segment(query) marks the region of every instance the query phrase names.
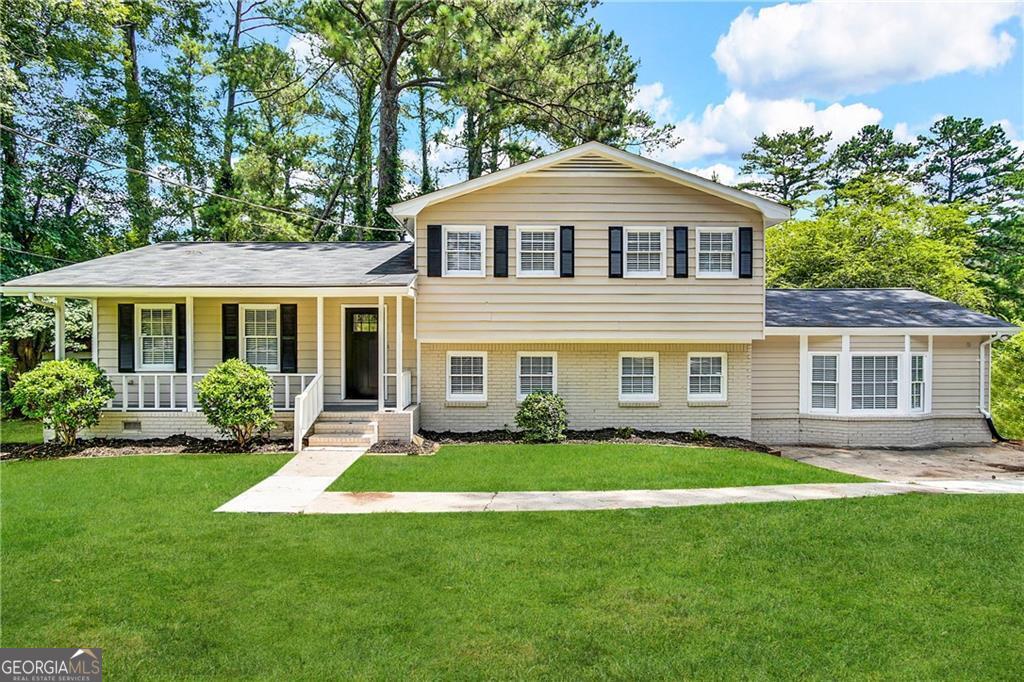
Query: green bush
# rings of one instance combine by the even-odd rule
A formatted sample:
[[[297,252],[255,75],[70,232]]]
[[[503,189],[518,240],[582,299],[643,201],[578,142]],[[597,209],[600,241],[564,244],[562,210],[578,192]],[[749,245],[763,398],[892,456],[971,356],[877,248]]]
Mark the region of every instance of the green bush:
[[[556,442],[564,439],[567,426],[567,418],[565,405],[563,399],[556,394],[534,393],[525,397],[520,405],[515,417],[515,422],[523,434],[524,439],[529,442]]]
[[[209,423],[225,435],[230,436],[244,449],[258,436],[272,429],[274,425],[272,400],[273,394],[273,383],[265,370],[248,364],[238,359],[230,359],[216,366],[196,383],[196,399]]]
[[[45,426],[54,430],[59,442],[64,445],[74,444],[79,430],[96,425],[107,402],[114,398],[115,393],[105,373],[90,362],[67,359],[43,363],[32,370],[22,374],[12,390],[14,400],[25,416],[42,421]]]

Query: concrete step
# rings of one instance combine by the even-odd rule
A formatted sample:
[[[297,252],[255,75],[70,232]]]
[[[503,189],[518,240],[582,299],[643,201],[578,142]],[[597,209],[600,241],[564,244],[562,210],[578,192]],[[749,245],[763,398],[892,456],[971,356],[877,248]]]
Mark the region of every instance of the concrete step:
[[[375,411],[368,410],[364,412],[350,411],[322,411],[318,420],[327,421],[368,421],[367,416],[373,414]]]
[[[319,434],[340,434],[373,435],[376,431],[375,425],[371,422],[355,421],[317,421],[314,425],[313,432]]]
[[[376,438],[371,435],[318,434],[314,433],[307,437],[308,446],[312,448],[319,447],[368,447],[374,444]]]

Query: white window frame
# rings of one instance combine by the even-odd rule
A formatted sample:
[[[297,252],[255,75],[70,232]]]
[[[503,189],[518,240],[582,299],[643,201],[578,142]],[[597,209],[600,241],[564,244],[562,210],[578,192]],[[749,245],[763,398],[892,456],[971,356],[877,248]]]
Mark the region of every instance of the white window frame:
[[[910,365],[907,376],[908,388],[908,408],[911,413],[917,414],[926,412],[927,407],[929,402],[928,398],[929,390],[929,373],[930,355],[925,352],[912,352],[910,356]],[[913,362],[915,357],[919,357],[923,360],[921,370],[922,376],[921,381],[915,382],[913,376]],[[918,408],[913,406],[913,386],[916,382],[921,384],[921,404]]]
[[[624,226],[623,231],[622,257],[623,278],[666,278],[667,245],[666,241],[667,231],[665,226]],[[660,270],[656,272],[652,271],[630,272],[628,265],[628,237],[630,233],[645,233],[648,232],[659,232],[661,249],[660,260]]]
[[[556,278],[560,276],[560,231],[558,226],[550,225],[516,225],[516,278]],[[523,271],[522,266],[522,237],[524,232],[548,232],[554,234],[554,267],[552,271]]]
[[[690,402],[726,402],[728,397],[728,354],[724,352],[706,352],[688,352],[686,362],[686,384],[687,400]],[[695,394],[690,392],[690,381],[691,375],[690,368],[692,358],[719,357],[722,361],[721,392],[717,394],[705,394],[701,393]]]
[[[488,374],[488,355],[486,351],[452,350],[446,353],[445,366],[446,388],[446,400],[449,402],[487,402]],[[480,395],[466,394],[453,394],[451,390],[451,361],[452,357],[478,357],[482,358],[483,384],[483,393]]]
[[[842,373],[841,368],[842,358],[839,352],[817,351],[808,353],[807,365],[808,369],[807,402],[807,408],[810,413],[821,414],[838,414],[842,391],[840,379]],[[815,382],[813,378],[813,359],[816,357],[834,357],[836,361],[836,377],[835,382]],[[834,383],[835,387],[835,392],[836,404],[835,408],[817,408],[813,407],[813,385],[816,383]]]
[[[618,370],[617,379],[619,402],[634,403],[659,402],[659,380],[660,372],[658,352],[633,351],[621,351],[618,357]],[[623,367],[623,360],[627,357],[634,358],[649,357],[654,359],[653,366],[654,371],[653,382],[653,393],[647,394],[623,394],[622,389]]]
[[[135,305],[135,343],[136,369],[143,372],[176,372],[177,354],[177,330],[176,307],[174,303],[147,303]],[[170,310],[172,323],[173,359],[171,363],[147,364],[143,363],[142,334],[142,326],[141,321],[143,309],[152,310]]]
[[[274,310],[276,317],[277,343],[277,363],[273,365],[261,364],[254,365],[262,368],[268,372],[280,372],[281,348],[281,327],[280,304],[274,303],[250,303],[248,304],[239,304],[238,357],[248,363],[245,347],[245,342],[247,337],[245,333],[245,318],[247,310]]]
[[[848,376],[848,386],[844,389],[848,395],[849,405],[849,414],[854,416],[867,415],[883,415],[904,414],[903,410],[904,382],[906,369],[904,365],[903,352],[883,351],[859,351],[850,353],[850,368]],[[896,408],[874,408],[866,409],[853,407],[853,359],[858,357],[895,357],[897,361],[896,396]]]
[[[485,225],[442,225],[442,277],[449,277],[481,278],[486,276],[487,268],[487,244],[486,236],[487,230]],[[449,232],[478,232],[480,236],[481,253],[480,270],[466,271],[461,270],[449,271],[447,257],[448,253],[447,238]]]
[[[521,380],[522,376],[521,369],[521,358],[526,357],[549,357],[552,361],[552,394],[557,394],[557,378],[558,374],[557,361],[557,353],[552,351],[518,351],[516,357],[516,389],[517,401],[521,401],[525,399],[528,394],[524,394],[522,390]]]
[[[695,262],[697,278],[706,278],[737,279],[739,276],[738,265],[739,267],[738,240],[738,227],[721,227],[699,226],[696,229],[695,251],[696,257]],[[732,268],[730,272],[713,272],[703,271],[700,264],[701,246],[701,235],[706,233],[727,233],[732,235],[733,250],[732,251]]]

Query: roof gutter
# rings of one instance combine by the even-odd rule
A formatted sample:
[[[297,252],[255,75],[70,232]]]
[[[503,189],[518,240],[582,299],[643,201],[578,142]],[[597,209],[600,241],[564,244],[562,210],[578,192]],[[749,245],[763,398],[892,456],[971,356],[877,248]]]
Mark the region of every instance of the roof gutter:
[[[31,303],[54,310],[57,310],[58,304],[54,301],[47,301],[39,297],[33,292],[28,292],[27,297]]]

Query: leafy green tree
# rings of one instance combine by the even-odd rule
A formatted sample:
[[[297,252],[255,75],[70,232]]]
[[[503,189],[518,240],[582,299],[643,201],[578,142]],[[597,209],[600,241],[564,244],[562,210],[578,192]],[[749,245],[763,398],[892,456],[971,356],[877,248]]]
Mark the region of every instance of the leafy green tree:
[[[745,174],[754,175],[757,179],[739,184],[739,188],[752,190],[766,197],[795,208],[803,204],[806,197],[813,192],[822,188],[827,166],[826,147],[831,138],[831,133],[815,134],[813,127],[800,127],[796,132],[784,131],[772,137],[764,133],[755,137],[753,149],[742,154],[743,164],[740,171]]]
[[[872,124],[863,127],[855,136],[839,145],[832,155],[828,167],[828,186],[834,192],[851,182],[858,182],[866,184],[883,183],[907,184],[914,179],[909,169],[917,153],[917,146],[913,143],[896,142],[893,131],[876,124]]]
[[[882,203],[851,198],[809,220],[789,221],[766,231],[767,285],[772,287],[871,288],[911,287],[971,307],[985,309],[987,304],[984,290],[979,286],[977,274],[966,265],[975,248],[970,209],[960,204],[933,206],[906,190],[894,188]]]
[[[981,284],[989,291],[993,312],[1006,320],[1024,320],[1024,212],[1019,202],[1006,202],[987,213],[977,224],[979,248],[971,265],[979,272]],[[1013,195],[1024,196],[1024,171],[1019,171],[1001,180]]]
[[[1004,180],[1008,176],[1024,169],[1024,153],[1017,151],[1009,140],[1002,126],[998,124],[986,126],[981,118],[957,118],[947,116],[934,123],[927,134],[918,137],[922,157],[916,169],[922,179],[925,192],[932,201],[946,203],[969,201],[990,204],[999,203],[1012,197]]]
[[[991,413],[1001,436],[1024,441],[1024,335],[1017,334],[1008,341],[994,344],[993,350],[991,374],[992,400]],[[1024,326],[1024,320],[1018,319],[1016,324]]]

